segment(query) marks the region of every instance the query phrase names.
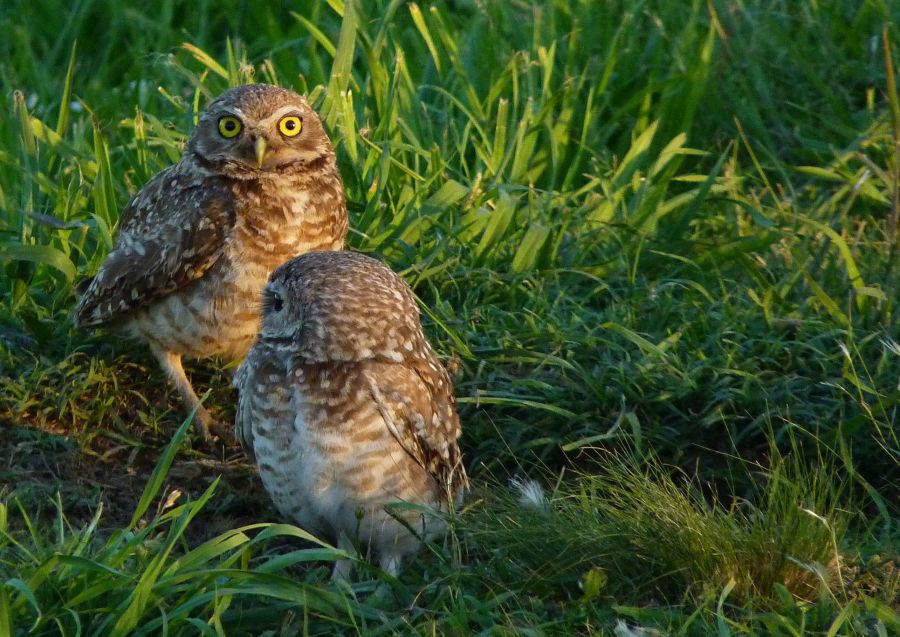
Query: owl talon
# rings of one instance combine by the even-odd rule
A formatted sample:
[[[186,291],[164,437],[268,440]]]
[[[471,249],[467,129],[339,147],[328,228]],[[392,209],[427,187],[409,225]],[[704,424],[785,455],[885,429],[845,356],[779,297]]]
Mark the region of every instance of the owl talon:
[[[207,410],[201,407],[200,406],[194,416],[194,424],[196,432],[203,440],[207,442],[211,441],[210,428],[214,425],[214,421]]]
[[[233,427],[215,418],[204,408],[200,407],[195,415],[194,422],[196,432],[206,445],[228,441],[233,435]]]
[[[208,442],[218,442],[225,443],[234,439],[233,425],[219,420],[213,420],[207,424],[207,436],[206,438]]]

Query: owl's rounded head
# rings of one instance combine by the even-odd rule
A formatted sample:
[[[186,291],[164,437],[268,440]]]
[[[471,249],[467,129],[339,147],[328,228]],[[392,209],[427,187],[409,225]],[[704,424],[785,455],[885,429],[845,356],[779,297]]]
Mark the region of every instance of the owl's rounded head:
[[[290,90],[266,84],[251,84],[229,89],[208,105],[201,115],[197,126],[188,143],[188,151],[223,173],[238,178],[252,178],[268,172],[277,172],[323,160],[334,160],[333,148],[319,118],[302,96]]]
[[[410,288],[396,273],[376,259],[349,251],[308,252],[283,264],[272,273],[262,295],[262,323],[260,338],[282,348],[288,348],[309,362],[344,362],[374,359],[397,362],[427,358],[431,351],[422,331],[417,304]]]

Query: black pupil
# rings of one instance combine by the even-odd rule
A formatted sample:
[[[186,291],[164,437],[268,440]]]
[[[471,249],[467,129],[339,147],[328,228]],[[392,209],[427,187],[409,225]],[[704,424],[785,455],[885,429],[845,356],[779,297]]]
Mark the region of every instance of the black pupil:
[[[272,307],[276,312],[281,310],[283,306],[283,301],[281,297],[277,294],[273,294],[272,299]]]
[[[296,127],[296,122],[293,120],[289,120],[285,122],[285,128],[290,131],[293,131]]]
[[[227,120],[224,125],[226,130],[230,132],[234,130],[236,126],[235,122],[232,120]]]

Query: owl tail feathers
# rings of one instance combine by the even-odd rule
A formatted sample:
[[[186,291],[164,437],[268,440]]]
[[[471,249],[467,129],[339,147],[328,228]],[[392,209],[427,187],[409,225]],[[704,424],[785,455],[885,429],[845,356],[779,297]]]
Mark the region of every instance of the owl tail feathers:
[[[85,301],[85,295],[96,277],[90,276],[84,278],[75,285],[73,292],[78,302],[73,312],[73,320],[76,326],[81,328],[90,326],[98,323],[97,318],[94,311],[86,312]]]
[[[83,279],[76,284],[74,288],[74,293],[77,300],[81,301],[95,277],[91,276]]]
[[[447,483],[449,491],[456,495],[456,499],[461,502],[461,499],[464,493],[469,490],[469,483],[468,476],[462,461],[462,457],[460,456],[451,470],[447,478]]]

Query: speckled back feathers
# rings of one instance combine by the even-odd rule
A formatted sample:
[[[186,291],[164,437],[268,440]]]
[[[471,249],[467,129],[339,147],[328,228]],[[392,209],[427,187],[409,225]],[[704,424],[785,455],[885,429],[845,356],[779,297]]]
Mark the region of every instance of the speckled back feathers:
[[[305,527],[333,538],[354,535],[355,509],[367,513],[362,530],[363,541],[383,560],[396,562],[419,544],[383,507],[396,500],[443,508],[455,500],[467,483],[458,446],[460,427],[451,380],[423,335],[416,301],[406,282],[377,260],[352,252],[316,252],[302,255],[276,269],[263,291],[263,318],[259,337],[235,377],[240,394],[236,426],[239,438],[256,457],[264,483],[281,512]],[[425,526],[426,537],[441,525],[433,520]],[[411,524],[418,515],[404,515]]]

